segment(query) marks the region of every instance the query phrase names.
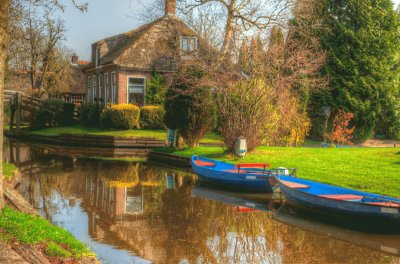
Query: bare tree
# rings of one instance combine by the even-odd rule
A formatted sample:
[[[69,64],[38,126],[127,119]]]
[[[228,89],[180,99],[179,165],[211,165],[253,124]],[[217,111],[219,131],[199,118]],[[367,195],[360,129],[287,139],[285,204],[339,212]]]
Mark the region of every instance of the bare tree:
[[[268,135],[267,127],[273,114],[272,103],[271,88],[267,86],[265,82],[260,79],[255,79],[251,81],[244,80],[234,83],[232,83],[223,88],[217,90],[217,104],[219,119],[218,127],[224,142],[228,149],[232,151],[234,147],[235,141],[239,136],[244,136],[247,141],[248,149],[251,150],[260,145]]]
[[[182,0],[182,13],[187,14],[193,10],[205,5],[216,5],[224,10],[225,16],[224,15],[225,21],[222,45],[221,45],[220,50],[222,54],[226,54],[229,50],[236,35],[239,33],[247,32],[253,29],[262,30],[266,29],[271,25],[283,25],[286,20],[287,21],[289,8],[292,4],[293,0],[260,0],[256,1],[252,0]]]

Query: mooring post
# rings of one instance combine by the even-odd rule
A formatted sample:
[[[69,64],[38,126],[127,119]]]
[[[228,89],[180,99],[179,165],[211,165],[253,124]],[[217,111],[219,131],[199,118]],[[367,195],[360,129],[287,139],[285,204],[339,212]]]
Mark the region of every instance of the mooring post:
[[[19,92],[17,92],[16,101],[16,120],[16,126],[17,132],[20,132],[21,119],[22,113],[22,94]]]

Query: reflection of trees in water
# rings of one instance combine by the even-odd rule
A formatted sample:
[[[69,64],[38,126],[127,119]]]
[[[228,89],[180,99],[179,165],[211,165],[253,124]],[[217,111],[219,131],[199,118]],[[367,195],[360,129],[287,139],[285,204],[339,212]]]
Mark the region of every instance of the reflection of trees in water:
[[[183,173],[174,172],[174,189],[167,189],[166,175],[172,175],[169,170],[144,164],[113,162],[59,160],[50,158],[52,162],[40,163],[40,171],[34,171],[25,175],[23,184],[30,201],[37,207],[42,208],[47,217],[51,218],[59,209],[67,207],[65,203],[69,197],[83,198],[82,206],[88,214],[91,234],[105,242],[125,249],[132,250],[142,257],[161,263],[166,260],[170,263],[177,263],[185,258],[191,263],[202,262],[217,263],[274,263],[278,262],[289,263],[362,263],[375,262],[398,263],[399,257],[393,257],[348,243],[295,228],[272,220],[269,212],[234,213],[233,206],[210,200],[193,197],[190,192],[194,180]],[[131,214],[121,211],[122,217],[115,218],[118,202],[125,209],[126,200],[120,191],[130,191],[134,195],[141,196],[143,200],[143,213]],[[54,203],[54,199],[61,196],[65,199]]]

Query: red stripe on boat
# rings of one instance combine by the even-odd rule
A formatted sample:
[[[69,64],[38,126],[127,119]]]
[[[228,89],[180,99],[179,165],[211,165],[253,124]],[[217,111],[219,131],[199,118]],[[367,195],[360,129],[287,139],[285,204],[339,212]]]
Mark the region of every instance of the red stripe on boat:
[[[259,211],[257,209],[241,206],[237,206],[239,207],[234,207],[233,210],[233,212],[238,213],[243,212],[241,213],[251,212]]]
[[[216,164],[211,162],[209,162],[198,160],[194,160],[194,163],[199,166],[206,166],[211,167],[216,166]]]
[[[337,200],[358,200],[363,199],[363,196],[350,194],[332,194],[328,195],[318,195],[321,197]]]
[[[382,206],[391,207],[400,207],[400,204],[392,202],[368,202],[367,204]]]
[[[238,168],[264,168],[265,165],[265,168],[269,168],[270,165],[269,164],[257,163],[244,163],[240,164],[236,164],[235,167]]]
[[[281,180],[280,182],[286,186],[292,188],[298,189],[303,188],[310,188],[310,186],[303,184],[287,181]]]

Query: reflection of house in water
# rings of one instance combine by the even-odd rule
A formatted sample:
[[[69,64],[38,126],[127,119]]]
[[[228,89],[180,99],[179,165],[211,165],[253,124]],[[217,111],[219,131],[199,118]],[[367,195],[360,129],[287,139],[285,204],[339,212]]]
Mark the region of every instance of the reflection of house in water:
[[[89,232],[91,236],[100,241],[111,242],[116,246],[132,250],[145,259],[149,259],[157,263],[162,263],[167,254],[165,246],[168,242],[168,236],[159,217],[161,213],[161,197],[165,192],[172,191],[174,187],[182,186],[183,182],[183,175],[168,174],[163,172],[158,172],[155,179],[138,179],[130,181],[110,179],[105,177],[87,177],[85,184],[86,193],[83,200],[82,206],[88,214],[89,218]]]
[[[104,179],[98,178],[86,178],[86,195],[85,199],[92,210],[96,211],[96,213],[110,220],[120,220],[126,215],[143,213],[143,187],[139,182],[136,186],[130,187],[110,186]]]

